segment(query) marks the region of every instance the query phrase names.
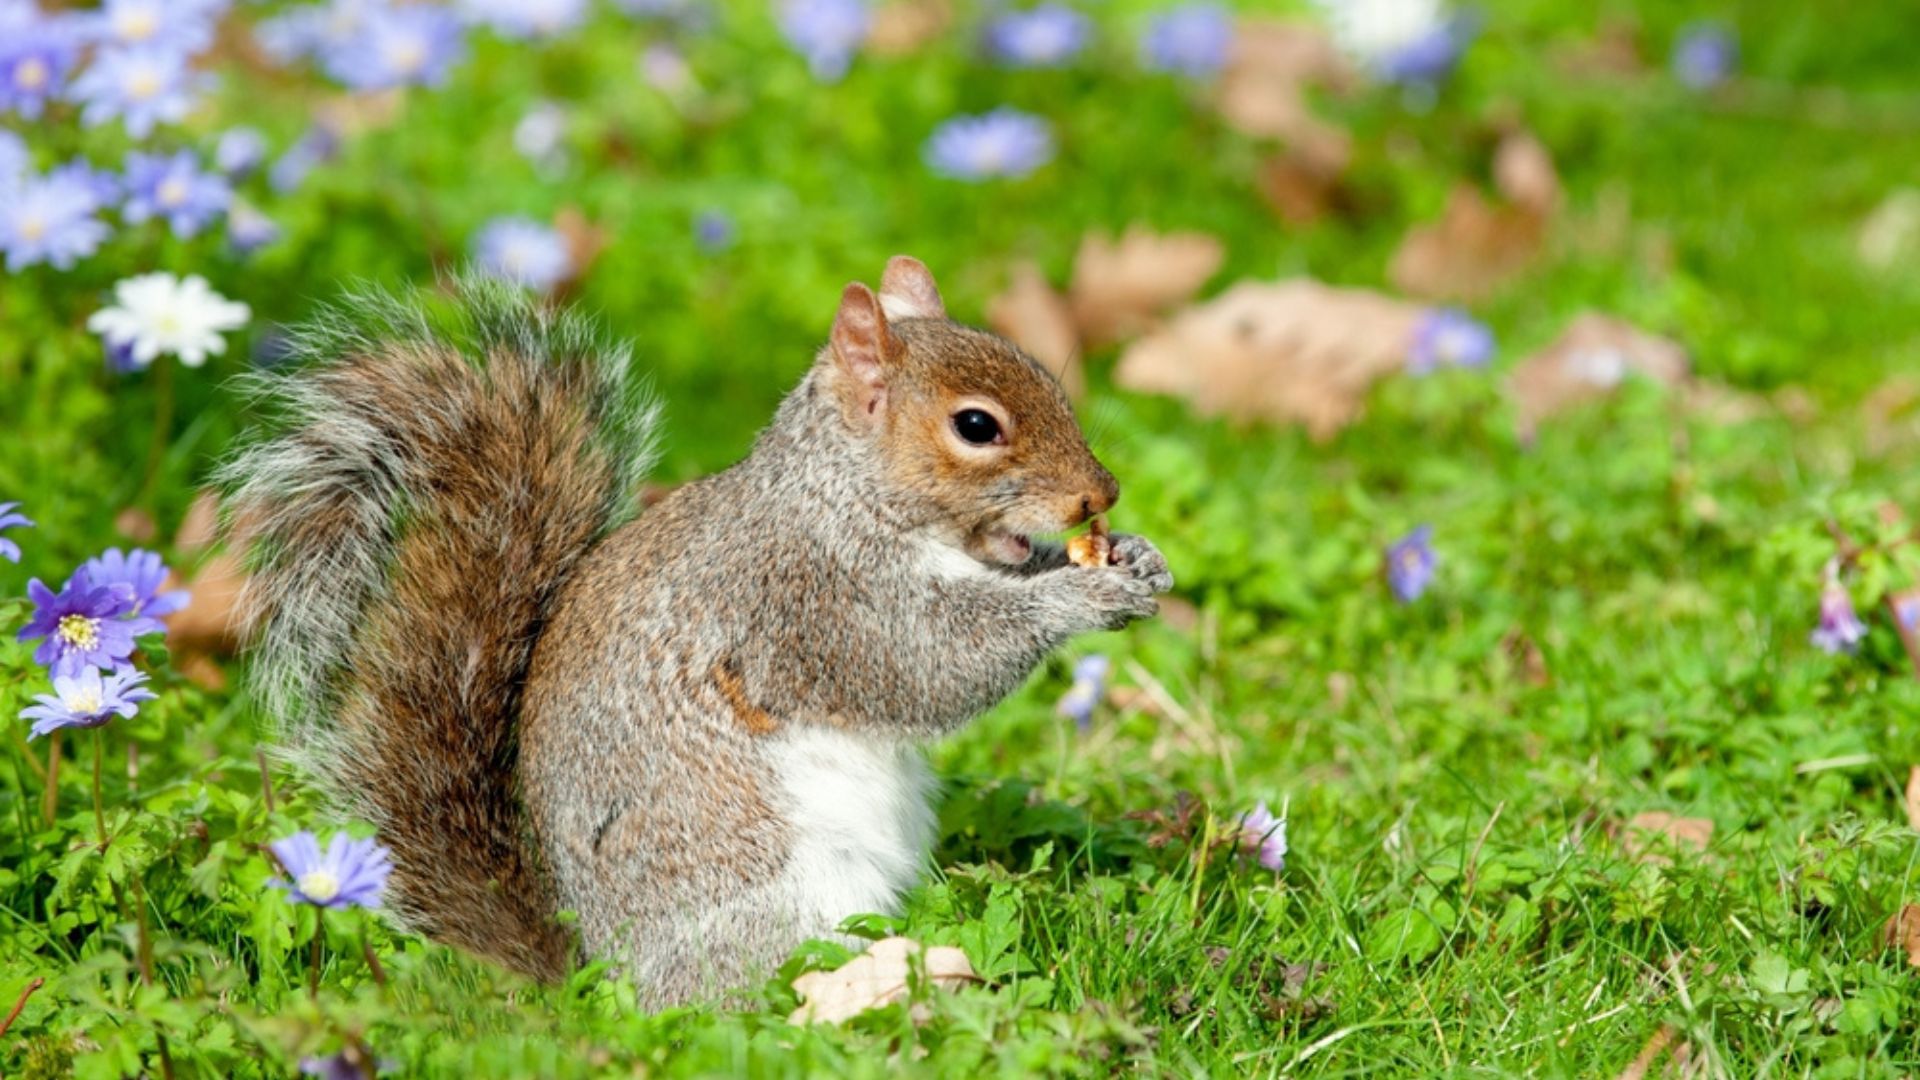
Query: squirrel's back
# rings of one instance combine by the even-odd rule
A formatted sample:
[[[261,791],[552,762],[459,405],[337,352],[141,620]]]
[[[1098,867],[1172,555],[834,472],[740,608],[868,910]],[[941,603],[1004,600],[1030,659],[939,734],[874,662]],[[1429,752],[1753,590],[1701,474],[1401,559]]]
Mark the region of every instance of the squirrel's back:
[[[287,747],[342,812],[374,823],[396,858],[388,902],[414,928],[545,978],[568,968],[569,938],[555,922],[552,890],[532,858],[515,790],[516,722],[529,659],[553,597],[584,551],[628,516],[650,453],[655,413],[631,407],[628,352],[604,344],[583,320],[543,310],[517,289],[467,280],[444,311],[378,294],[353,295],[299,333],[295,367],[257,380],[274,419],[267,434],[226,466],[231,521],[254,564],[244,611],[256,652],[254,687]]]

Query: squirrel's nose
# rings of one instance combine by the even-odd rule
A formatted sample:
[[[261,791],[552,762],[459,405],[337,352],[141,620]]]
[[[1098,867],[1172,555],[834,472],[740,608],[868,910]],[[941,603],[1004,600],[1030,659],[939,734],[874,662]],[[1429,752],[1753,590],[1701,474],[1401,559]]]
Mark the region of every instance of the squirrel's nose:
[[[1120,492],[1117,480],[1102,467],[1094,479],[1093,490],[1082,497],[1081,510],[1081,521],[1105,513],[1117,502]]]

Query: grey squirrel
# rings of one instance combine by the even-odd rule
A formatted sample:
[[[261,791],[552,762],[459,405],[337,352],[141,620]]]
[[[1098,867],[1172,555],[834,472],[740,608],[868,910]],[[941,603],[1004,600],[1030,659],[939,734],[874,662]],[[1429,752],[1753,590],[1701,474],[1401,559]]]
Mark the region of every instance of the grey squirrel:
[[[877,294],[859,283],[844,289],[827,344],[740,464],[681,488],[636,517],[639,482],[651,464],[657,409],[630,406],[628,351],[606,345],[580,316],[544,310],[509,286],[462,282],[450,312],[374,293],[351,297],[295,338],[306,363],[260,381],[273,422],[223,468],[234,539],[252,553],[245,617],[256,653],[254,689],[289,752],[342,812],[373,822],[395,858],[388,904],[405,925],[542,979],[561,978],[575,964],[575,939],[555,914],[572,910],[586,954],[615,962],[654,1008],[737,986],[855,913],[888,911],[915,881],[932,838],[934,782],[919,749],[999,702],[1067,637],[1148,617],[1173,582],[1164,557],[1144,538],[1114,534],[1108,565],[1072,566],[1062,545],[1032,538],[1076,526],[1113,506],[1119,487],[1090,451],[1057,380],[1006,340],[951,322],[925,265],[896,256]]]

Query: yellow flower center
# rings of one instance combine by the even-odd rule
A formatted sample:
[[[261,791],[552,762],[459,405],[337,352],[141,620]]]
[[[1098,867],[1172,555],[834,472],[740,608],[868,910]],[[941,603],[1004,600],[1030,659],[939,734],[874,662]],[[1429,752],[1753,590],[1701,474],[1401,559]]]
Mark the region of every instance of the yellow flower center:
[[[87,716],[95,715],[103,711],[104,700],[101,693],[91,689],[84,689],[75,693],[68,702],[68,709],[76,715]]]
[[[163,205],[171,207],[179,206],[187,200],[188,194],[188,186],[185,181],[177,177],[172,177],[163,182],[158,188],[157,193],[158,201]]]
[[[318,903],[324,903],[336,897],[340,890],[340,883],[334,875],[325,869],[316,869],[300,876],[296,882],[302,895]]]
[[[61,640],[71,646],[83,650],[91,650],[97,647],[99,640],[99,620],[77,614],[69,614],[60,620],[56,633]]]
[[[427,51],[423,42],[413,39],[395,45],[388,49],[388,59],[391,67],[397,72],[403,74],[416,74],[424,68],[427,57]]]
[[[117,28],[120,38],[129,41],[143,41],[153,36],[158,29],[158,16],[152,9],[135,9],[122,15],[117,21]]]
[[[35,90],[45,85],[50,75],[50,70],[44,61],[36,57],[27,59],[15,68],[15,85],[27,90]]]
[[[45,218],[41,216],[29,216],[17,223],[16,228],[21,237],[30,242],[36,242],[42,239],[48,231],[48,224]]]
[[[145,100],[156,96],[162,87],[162,81],[156,72],[143,69],[132,74],[127,81],[126,88],[128,96],[135,100]]]

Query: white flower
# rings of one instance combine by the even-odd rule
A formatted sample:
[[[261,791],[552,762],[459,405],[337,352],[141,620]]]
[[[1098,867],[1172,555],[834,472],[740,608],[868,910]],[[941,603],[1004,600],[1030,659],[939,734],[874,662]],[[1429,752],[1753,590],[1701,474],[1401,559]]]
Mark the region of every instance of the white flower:
[[[223,355],[227,346],[222,334],[243,327],[251,315],[247,304],[231,301],[212,291],[203,277],[192,275],[183,279],[164,271],[126,278],[115,285],[116,305],[97,312],[89,319],[88,328],[103,337],[110,348],[126,349],[132,365],[145,368],[164,353],[173,353],[188,367],[199,367],[209,355]]]
[[[1318,0],[1326,15],[1336,43],[1345,51],[1370,67],[1387,63],[1410,47],[1444,31],[1448,24],[1448,16],[1440,0]]]

